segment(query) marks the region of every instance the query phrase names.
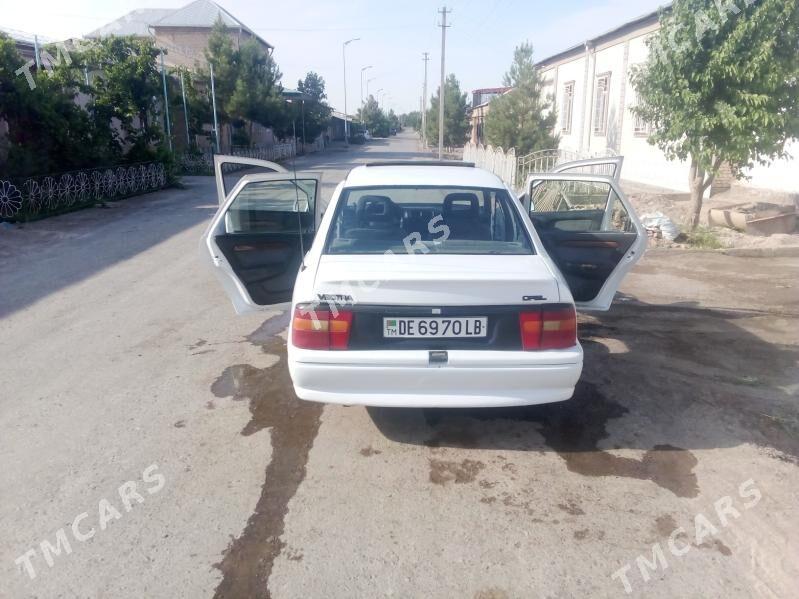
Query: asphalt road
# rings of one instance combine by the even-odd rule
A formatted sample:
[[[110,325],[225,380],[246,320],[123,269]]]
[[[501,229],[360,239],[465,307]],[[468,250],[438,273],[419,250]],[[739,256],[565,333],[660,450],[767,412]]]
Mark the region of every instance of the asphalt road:
[[[797,351],[799,260],[735,258],[711,253],[652,252],[635,268],[610,314],[580,318],[587,365],[574,399],[562,404],[510,410],[380,410],[302,403],[294,397],[285,366],[285,313],[238,317],[197,255],[199,238],[217,203],[212,178],[189,178],[184,189],[161,192],[0,232],[0,597],[467,597],[480,599],[627,595],[663,597],[792,597],[799,591],[799,427]],[[298,161],[298,167],[324,171],[326,196],[351,166],[370,158],[419,158],[413,136],[404,136]]]

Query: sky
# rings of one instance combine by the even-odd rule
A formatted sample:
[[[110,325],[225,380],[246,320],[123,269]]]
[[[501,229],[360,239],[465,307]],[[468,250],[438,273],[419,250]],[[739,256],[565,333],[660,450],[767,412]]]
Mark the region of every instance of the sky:
[[[337,110],[344,111],[342,43],[352,38],[361,38],[347,46],[347,110],[352,114],[360,103],[362,67],[370,66],[363,79],[372,78],[368,91],[383,90],[384,106],[400,113],[419,109],[424,75],[423,51],[431,53],[428,65],[428,96],[433,94],[440,78],[441,34],[439,11],[444,3],[427,0],[278,0],[217,0],[219,4],[274,46],[285,87],[296,88],[297,80],[313,70],[325,78],[329,101]],[[534,47],[534,57],[537,61],[663,6],[667,0],[562,0],[555,2],[540,0],[449,0],[446,58],[446,72],[456,74],[463,91],[499,86],[512,60],[514,47],[528,40]],[[1,26],[54,39],[79,37],[137,8],[178,8],[187,4],[189,0],[38,0],[34,2],[0,0]]]

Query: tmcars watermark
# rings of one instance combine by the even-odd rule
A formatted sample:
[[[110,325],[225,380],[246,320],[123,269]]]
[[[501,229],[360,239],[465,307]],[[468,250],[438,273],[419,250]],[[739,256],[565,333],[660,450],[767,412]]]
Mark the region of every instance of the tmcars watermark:
[[[382,281],[378,279],[371,282],[361,280],[355,281],[344,281],[340,292],[333,294],[320,294],[309,307],[301,309],[302,314],[309,314],[314,322],[315,326],[319,326],[317,309],[323,308],[331,313],[334,317],[338,315],[338,309],[357,304],[363,296],[369,294],[379,288]],[[429,244],[443,243],[448,240],[451,234],[450,227],[444,223],[443,216],[438,215],[429,220],[427,227],[427,231],[431,236],[438,235],[434,240],[424,241],[421,233],[417,231],[409,233],[402,241],[405,255],[426,254],[431,251]],[[384,252],[388,265],[398,254],[390,249]]]
[[[122,513],[107,498],[101,498],[91,516],[88,512],[81,512],[72,521],[71,526],[58,529],[55,533],[55,544],[46,538],[37,545],[44,562],[51,568],[55,565],[55,558],[63,554],[70,555],[73,550],[67,530],[71,531],[71,536],[76,542],[83,543],[94,537],[97,531],[91,524],[96,523],[101,531],[106,529],[111,521],[122,518]],[[145,498],[137,489],[137,481],[128,481],[119,486],[117,491],[122,507],[126,513],[132,511],[134,502],[144,504]],[[159,472],[157,464],[152,464],[144,469],[142,473],[143,490],[149,495],[154,495],[164,488],[166,481],[164,475]],[[34,561],[39,555],[36,548],[30,548],[14,560],[20,573],[25,572],[31,580],[37,577]]]
[[[724,496],[714,502],[713,507],[720,527],[715,525],[713,521],[701,512],[695,516],[692,536],[693,544],[685,541],[684,537],[689,536],[689,531],[682,527],[678,527],[672,531],[664,545],[659,542],[652,545],[651,558],[643,553],[634,559],[634,563],[644,583],[650,582],[653,573],[661,569],[665,571],[669,566],[667,552],[676,558],[684,556],[694,548],[702,546],[706,541],[719,533],[719,529],[729,527],[732,520],[740,518],[743,512],[735,507],[735,502],[731,496]],[[761,501],[762,495],[752,478],[738,485],[738,496],[743,510],[751,509]],[[633,562],[629,562],[611,574],[611,578],[620,581],[626,593],[630,594],[633,590],[633,584],[628,574],[633,568]]]
[[[754,4],[759,0],[714,0],[715,8],[719,17],[715,18],[713,11],[701,10],[695,14],[694,35],[697,43],[701,43],[707,32],[715,32],[726,23],[730,16],[735,17],[741,13],[740,5],[746,8]],[[651,47],[656,52],[663,52],[668,48],[676,52],[689,42],[682,34],[685,28],[682,24],[678,24],[674,27],[670,28],[667,35],[659,36],[658,42]]]

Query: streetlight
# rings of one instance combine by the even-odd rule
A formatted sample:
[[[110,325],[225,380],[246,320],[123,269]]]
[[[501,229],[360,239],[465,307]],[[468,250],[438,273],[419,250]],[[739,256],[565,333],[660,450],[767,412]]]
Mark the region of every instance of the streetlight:
[[[366,99],[368,102],[369,94],[369,83],[377,79],[379,77],[371,77],[373,78],[368,78],[366,84]]]
[[[361,105],[362,107],[364,103],[363,88],[363,76],[365,71],[374,67],[370,65],[366,66],[361,69],[361,74],[360,81],[361,87],[360,91],[361,97]]]
[[[344,129],[345,145],[349,147],[348,113],[347,115],[347,91],[346,68],[346,48],[350,43],[361,40],[359,38],[352,38],[352,39],[345,41],[342,45],[343,68],[344,82]]]

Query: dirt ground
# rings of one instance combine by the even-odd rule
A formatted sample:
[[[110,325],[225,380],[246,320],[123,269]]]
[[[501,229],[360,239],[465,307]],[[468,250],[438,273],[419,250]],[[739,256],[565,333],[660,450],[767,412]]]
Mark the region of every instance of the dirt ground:
[[[660,212],[672,220],[683,231],[689,216],[689,194],[676,192],[632,182],[624,181],[622,185],[626,194],[639,216]],[[700,226],[707,227],[707,213],[712,208],[724,208],[738,204],[764,202],[782,205],[799,205],[799,190],[794,194],[769,192],[736,185],[731,190],[717,195],[704,201],[700,219]],[[776,234],[768,236],[755,236],[724,227],[712,227],[711,230],[722,248],[777,248],[789,246],[799,247],[799,229],[791,234]],[[688,244],[663,240],[652,239],[650,246],[655,247],[688,248]]]

